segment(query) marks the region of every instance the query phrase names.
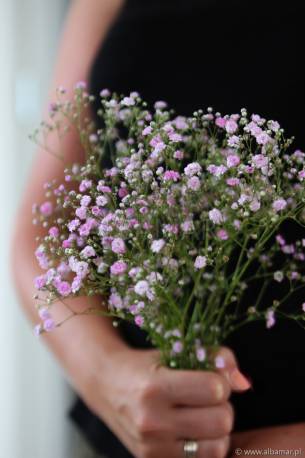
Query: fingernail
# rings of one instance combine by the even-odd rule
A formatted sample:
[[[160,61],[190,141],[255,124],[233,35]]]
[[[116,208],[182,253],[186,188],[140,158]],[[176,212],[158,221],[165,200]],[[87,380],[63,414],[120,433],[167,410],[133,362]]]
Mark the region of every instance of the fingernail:
[[[236,390],[243,391],[247,390],[251,388],[251,384],[243,374],[236,368],[230,373],[230,378],[232,386],[232,388]]]

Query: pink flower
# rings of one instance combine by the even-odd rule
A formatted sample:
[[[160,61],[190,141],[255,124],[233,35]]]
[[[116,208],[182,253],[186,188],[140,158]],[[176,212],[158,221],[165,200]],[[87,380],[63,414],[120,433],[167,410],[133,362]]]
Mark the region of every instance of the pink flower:
[[[280,246],[284,246],[286,243],[286,242],[282,235],[278,234],[276,237],[276,240]]]
[[[303,170],[298,173],[298,177],[300,181],[303,181],[305,177],[305,170]]]
[[[232,119],[230,119],[226,121],[225,126],[226,131],[230,134],[231,134],[235,133],[238,128],[238,124]]]
[[[223,128],[225,127],[226,123],[226,119],[222,117],[217,117],[215,121],[215,123],[218,127]]]
[[[175,132],[170,132],[168,135],[169,139],[174,143],[181,142],[182,140],[182,136],[179,134]]]
[[[86,277],[88,275],[89,271],[89,267],[87,262],[83,261],[77,261],[74,263],[70,263],[70,267],[72,271],[74,271],[77,275],[79,277],[82,279]]]
[[[65,239],[62,243],[62,247],[66,249],[67,248],[71,248],[72,244],[72,241],[69,239]]]
[[[85,258],[88,258],[96,256],[96,253],[93,247],[88,245],[88,246],[85,247],[81,252],[81,256]]]
[[[90,180],[84,179],[86,180],[84,180],[80,183],[79,190],[80,192],[84,192],[92,187],[92,181]]]
[[[144,128],[142,132],[142,135],[145,136],[150,135],[152,131],[152,127],[150,126],[148,126]]]
[[[75,213],[78,218],[82,220],[85,220],[87,215],[87,208],[85,207],[80,207],[76,209]]]
[[[219,224],[223,222],[224,220],[222,213],[217,209],[215,208],[210,211],[209,212],[209,219],[215,224]]]
[[[96,199],[96,205],[100,207],[104,207],[105,206],[108,204],[108,200],[105,196],[101,195],[103,196],[98,196]]]
[[[75,219],[71,220],[68,224],[68,228],[70,232],[74,232],[79,226],[80,225],[80,221],[78,219]]]
[[[92,214],[97,217],[100,216],[101,216],[102,212],[100,208],[97,206],[93,206],[91,210]]]
[[[216,236],[217,234],[217,237],[221,240],[228,240],[229,236],[226,230],[224,229],[220,229],[219,231],[218,229]]]
[[[246,173],[251,174],[254,172],[254,167],[247,165],[246,165],[244,169]]]
[[[256,212],[260,209],[261,205],[259,201],[257,199],[253,199],[249,206],[249,207],[251,211]]]
[[[127,188],[123,187],[121,187],[118,191],[118,195],[122,200],[127,194],[128,196],[128,192]]]
[[[270,129],[274,131],[275,132],[277,132],[280,128],[280,124],[276,121],[271,120],[269,123]]]
[[[54,320],[51,318],[47,319],[46,319],[43,324],[43,327],[46,332],[50,332],[54,330],[56,326]]]
[[[78,276],[77,276],[73,279],[72,283],[71,288],[72,293],[74,294],[81,288],[82,284],[82,279]]]
[[[173,344],[172,349],[174,353],[178,354],[182,352],[183,350],[183,345],[181,341],[175,341]]]
[[[154,149],[153,152],[153,156],[158,156],[160,152],[162,152],[166,147],[166,146],[159,135],[156,135],[158,136],[152,138],[150,142],[150,147],[151,145]]]
[[[47,217],[51,215],[53,211],[53,206],[51,202],[49,201],[45,201],[40,207],[40,211],[42,215]]]
[[[107,88],[105,88],[100,92],[100,96],[104,98],[107,97],[109,97],[111,93],[110,92]]]
[[[262,154],[257,154],[252,157],[252,164],[255,168],[259,168],[260,169],[268,166],[268,158]]]
[[[65,281],[58,283],[56,290],[57,288],[58,293],[62,296],[68,296],[71,292],[71,287],[69,283]]]
[[[88,84],[84,81],[80,81],[76,83],[75,88],[78,89],[82,89],[82,90],[86,89],[87,85]]]
[[[198,191],[199,190],[201,185],[200,180],[197,176],[192,176],[192,177],[188,179],[187,183],[187,187],[192,190],[194,191]]]
[[[204,348],[202,347],[198,347],[196,350],[196,357],[199,362],[203,362],[206,358],[206,352]]]
[[[157,239],[159,240],[154,240],[151,245],[151,248],[152,252],[157,253],[159,253],[165,245],[165,241],[162,239]]]
[[[127,265],[124,261],[118,260],[120,261],[116,261],[110,268],[111,274],[116,275],[120,275],[124,274],[127,269]]]
[[[240,140],[239,136],[235,135],[231,135],[233,136],[229,137],[228,141],[228,145],[232,148],[238,148],[240,144]]]
[[[271,141],[271,137],[265,132],[262,132],[256,136],[256,140],[258,144],[260,144],[264,145],[270,142]]]
[[[139,315],[138,314],[135,318],[135,324],[140,327],[142,327],[144,324],[144,320],[143,316]]]
[[[46,320],[50,318],[51,318],[50,312],[49,312],[48,308],[44,307],[40,308],[38,312],[39,316],[42,320]]]
[[[112,293],[109,298],[109,299],[108,303],[110,307],[112,307],[116,309],[122,309],[123,307],[123,301],[120,295],[116,293]]]
[[[182,151],[178,150],[176,150],[173,155],[174,158],[178,160],[182,160],[184,156],[184,153]]]
[[[197,256],[195,260],[194,265],[195,269],[201,269],[205,267],[207,263],[207,260],[205,256]]]
[[[266,316],[266,326],[268,329],[275,325],[275,319],[274,312],[273,310],[268,310]]]
[[[103,183],[101,180],[98,184],[97,189],[100,192],[107,193],[111,193],[111,188],[108,186],[103,185]]]
[[[187,129],[188,125],[186,122],[185,117],[181,116],[177,116],[174,121],[174,123],[177,129],[182,129],[180,130]]]
[[[121,102],[121,105],[130,106],[131,106],[135,105],[135,101],[134,98],[130,97],[124,97]]]
[[[119,254],[123,254],[126,252],[126,248],[124,240],[120,238],[116,238],[112,241],[111,246],[111,248],[114,253]]]
[[[177,182],[180,177],[180,176],[179,172],[173,170],[169,170],[165,172],[163,176],[164,181],[172,181]]]
[[[259,135],[262,131],[262,130],[255,122],[251,121],[247,126],[245,126],[244,130],[251,133],[251,135],[255,136]]]
[[[88,207],[88,205],[89,205],[91,201],[91,197],[88,195],[84,195],[86,196],[83,196],[80,202],[81,202],[81,206],[84,207]]]
[[[302,309],[305,313],[305,303],[303,303],[302,305]]]
[[[165,226],[164,224],[163,231],[165,232],[177,235],[179,231],[179,226],[175,224],[166,224]]]
[[[281,211],[285,209],[287,205],[287,201],[281,198],[276,200],[273,203],[272,208],[277,212]]]
[[[45,270],[48,269],[49,265],[49,261],[47,256],[42,246],[39,246],[35,252],[35,255],[38,261],[40,267]]]
[[[235,219],[233,223],[234,226],[236,230],[239,230],[241,226],[241,222],[239,220]]]
[[[184,171],[185,175],[190,177],[192,176],[200,173],[202,169],[199,163],[194,162],[189,164],[184,168]]]
[[[213,164],[212,164],[207,167],[208,172],[209,172],[213,175],[218,177],[222,175],[227,171],[227,167],[223,165],[217,166]]]
[[[183,232],[192,232],[190,231],[194,230],[194,224],[192,220],[188,220],[182,223],[181,224],[181,228]]]
[[[146,280],[142,280],[138,282],[137,282],[134,288],[135,291],[137,295],[143,296],[148,292],[149,288],[149,284]]]
[[[36,277],[34,281],[34,285],[37,290],[39,290],[43,288],[46,284],[45,276],[43,275],[39,275],[41,276]]]
[[[50,228],[49,231],[49,235],[52,237],[57,238],[59,235],[59,229],[56,227],[54,226]]]
[[[98,142],[98,136],[95,134],[91,134],[90,133],[89,138],[90,143],[95,144]]]
[[[228,178],[226,181],[227,184],[232,187],[237,186],[240,182],[241,181],[237,178]]]
[[[227,158],[227,164],[228,168],[236,167],[240,163],[240,159],[239,156],[235,155],[229,155]]]
[[[154,108],[157,109],[162,110],[160,109],[165,109],[167,106],[167,102],[166,102],[162,100],[158,101],[156,101],[154,105]]]

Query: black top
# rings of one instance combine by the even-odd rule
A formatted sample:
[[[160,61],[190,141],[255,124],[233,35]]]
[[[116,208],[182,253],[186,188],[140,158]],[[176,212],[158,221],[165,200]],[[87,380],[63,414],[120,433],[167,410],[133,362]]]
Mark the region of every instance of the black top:
[[[196,109],[211,106],[224,114],[238,112],[243,106],[249,111],[280,122],[289,135],[296,135],[296,146],[305,148],[304,111],[305,106],[304,41],[303,26],[305,9],[299,0],[291,0],[283,5],[274,0],[258,0],[251,2],[239,0],[127,0],[118,18],[106,37],[93,65],[91,77],[91,91],[98,96],[101,89],[106,88],[128,95],[130,91],[138,91],[146,101],[166,100],[180,115],[189,115]],[[294,322],[278,322],[274,328],[267,331],[263,322],[253,322],[236,333],[227,343],[236,353],[241,369],[253,382],[253,389],[246,393],[233,395],[232,400],[236,414],[236,429],[240,430],[296,422],[305,421],[305,369],[304,365],[305,349],[305,332]],[[123,458],[131,456],[105,426],[78,400],[71,413],[72,418],[78,424],[97,451],[106,453],[113,458]],[[133,345],[140,347],[148,344],[142,331],[130,324],[122,324],[121,331],[125,338]],[[286,236],[292,239],[301,233],[291,225],[285,228]],[[247,296],[250,304],[257,292],[253,291]],[[300,294],[291,301],[295,303],[303,302]]]

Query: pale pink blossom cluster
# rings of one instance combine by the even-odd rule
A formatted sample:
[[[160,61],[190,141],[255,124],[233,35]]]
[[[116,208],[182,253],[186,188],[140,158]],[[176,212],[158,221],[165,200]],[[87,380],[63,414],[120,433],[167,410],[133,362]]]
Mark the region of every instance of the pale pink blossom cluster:
[[[35,254],[44,273],[35,279],[41,322],[36,328],[37,333],[53,330],[58,324],[52,320],[51,305],[68,297],[100,295],[107,298],[108,312],[117,319],[128,320],[147,331],[153,343],[160,348],[164,363],[172,366],[202,368],[211,366],[211,349],[221,344],[236,327],[258,318],[264,319],[268,328],[274,326],[282,304],[279,298],[260,307],[253,294],[253,302],[243,306],[244,293],[258,280],[298,286],[304,279],[305,242],[287,242],[280,229],[286,220],[304,222],[305,181],[304,153],[299,150],[290,152],[290,141],[285,138],[279,124],[256,115],[249,116],[244,108],[239,114],[223,116],[209,109],[207,113],[199,110],[191,117],[173,116],[163,101],[157,102],[151,112],[136,92],[122,98],[103,89],[99,113],[103,121],[101,128],[93,128],[91,123],[81,125],[82,140],[87,159],[83,165],[73,165],[65,170],[65,184],[46,183],[46,202],[33,206],[34,224],[42,223],[47,233],[40,240]],[[80,127],[73,116],[76,104],[86,109],[92,100],[83,84],[78,84],[73,101],[59,101],[52,107],[50,122],[45,124],[44,130],[53,131],[66,117]],[[294,319],[303,319],[304,304]],[[213,362],[214,367],[222,367],[223,361],[219,358]]]

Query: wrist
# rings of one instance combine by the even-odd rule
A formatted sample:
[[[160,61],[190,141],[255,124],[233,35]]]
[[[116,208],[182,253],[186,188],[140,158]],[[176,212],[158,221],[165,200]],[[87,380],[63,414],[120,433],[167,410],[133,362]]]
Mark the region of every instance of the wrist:
[[[102,410],[108,409],[111,402],[111,398],[116,395],[114,393],[117,384],[118,374],[121,374],[122,369],[130,359],[133,351],[123,340],[117,332],[105,338],[105,333],[103,328],[103,334],[100,339],[91,339],[90,350],[86,357],[85,365],[79,371],[76,389],[91,410],[100,415]]]

